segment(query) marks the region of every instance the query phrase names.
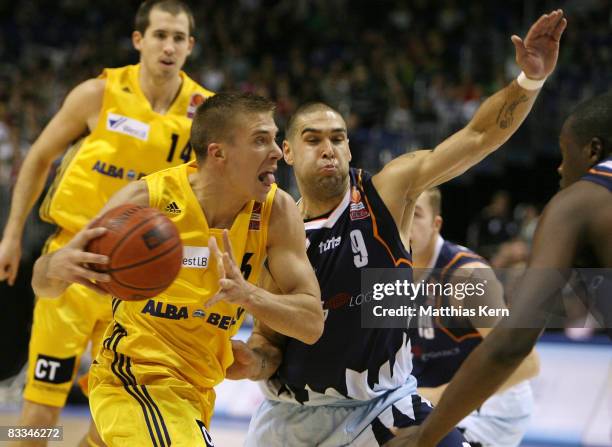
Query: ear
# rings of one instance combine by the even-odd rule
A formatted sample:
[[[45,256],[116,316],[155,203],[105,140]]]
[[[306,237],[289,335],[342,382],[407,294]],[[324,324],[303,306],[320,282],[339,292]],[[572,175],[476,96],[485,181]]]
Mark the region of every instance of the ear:
[[[352,159],[352,155],[349,143],[349,142],[348,138],[346,144],[347,142],[348,156],[348,161],[350,162]]]
[[[283,152],[283,156],[285,161],[288,165],[292,166],[294,162],[293,153],[289,143],[288,140],[283,140],[282,146]]]
[[[209,158],[216,161],[221,161],[225,160],[226,156],[225,151],[222,145],[218,143],[210,143],[207,148],[207,158]]]
[[[141,51],[142,46],[141,42],[143,38],[142,34],[138,31],[133,31],[132,36],[132,41],[133,45],[136,50]]]
[[[436,215],[434,219],[434,227],[437,232],[440,233],[442,226],[443,222],[443,218],[439,215]]]
[[[604,145],[602,141],[599,137],[593,137],[587,147],[587,156],[589,160],[591,166],[597,164],[601,159],[603,155],[604,149]]]
[[[195,40],[193,36],[190,36],[188,40],[188,47],[187,56],[191,55],[193,49],[195,44]]]

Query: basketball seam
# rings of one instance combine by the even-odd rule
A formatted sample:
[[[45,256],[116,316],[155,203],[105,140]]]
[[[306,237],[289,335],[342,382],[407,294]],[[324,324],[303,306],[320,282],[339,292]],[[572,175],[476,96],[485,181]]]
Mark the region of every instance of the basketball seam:
[[[150,217],[145,220],[140,222],[134,226],[126,230],[126,234],[122,238],[116,242],[114,247],[109,256],[111,260],[115,252],[115,251],[119,249],[126,238],[132,236],[132,232],[143,226],[150,221],[158,217],[160,215],[155,215]],[[159,214],[162,215],[164,214]],[[115,230],[110,230],[113,231]]]
[[[127,287],[136,290],[153,290],[165,287],[165,285],[158,286],[154,287],[143,288],[139,287],[134,287],[128,284],[121,281],[113,275],[114,272],[118,272],[140,266],[141,265],[149,263],[152,259],[150,257],[149,259],[127,266],[122,267],[119,269],[108,270],[115,283],[123,287]],[[154,259],[157,259],[169,253],[175,249],[182,244],[179,240],[176,244],[165,251],[156,255]],[[171,284],[174,280],[173,281],[166,284]]]

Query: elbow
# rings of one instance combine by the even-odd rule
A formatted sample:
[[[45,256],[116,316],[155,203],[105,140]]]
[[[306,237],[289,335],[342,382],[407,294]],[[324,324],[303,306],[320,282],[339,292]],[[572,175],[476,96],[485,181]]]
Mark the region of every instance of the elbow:
[[[321,337],[323,333],[324,329],[324,316],[322,308],[318,307],[317,311],[311,319],[311,323],[305,336],[299,340],[306,344],[311,345],[315,344]]]

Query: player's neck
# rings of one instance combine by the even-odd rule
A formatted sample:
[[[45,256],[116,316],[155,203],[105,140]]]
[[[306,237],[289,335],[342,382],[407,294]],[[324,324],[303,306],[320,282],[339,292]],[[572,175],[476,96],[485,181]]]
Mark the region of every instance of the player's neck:
[[[318,189],[310,188],[308,184],[304,184],[297,179],[298,187],[301,195],[301,199],[299,203],[299,209],[303,219],[310,219],[327,214],[334,210],[342,201],[346,194],[349,187],[349,182],[347,177],[344,187],[342,191],[332,196],[326,197],[327,191],[322,191]]]
[[[344,196],[344,192],[343,194],[323,200],[319,200],[307,194],[304,194],[301,199],[298,206],[303,219],[309,219],[324,215],[329,213],[341,203]]]
[[[171,106],[178,94],[182,84],[182,79],[180,75],[170,78],[154,77],[148,73],[141,67],[139,74],[139,82],[142,92],[149,102],[153,111],[161,114],[165,114]]]
[[[219,176],[211,175],[207,175],[203,176],[199,173],[190,177],[190,183],[196,197],[204,213],[209,228],[230,229],[235,219],[240,212],[249,201],[249,199],[237,196],[235,193],[227,192],[232,190],[221,183],[219,180],[212,180]]]
[[[414,252],[412,257],[414,268],[424,269],[429,267],[432,261],[435,254],[436,245],[437,241],[437,234],[436,237],[432,237],[426,248],[421,252]]]

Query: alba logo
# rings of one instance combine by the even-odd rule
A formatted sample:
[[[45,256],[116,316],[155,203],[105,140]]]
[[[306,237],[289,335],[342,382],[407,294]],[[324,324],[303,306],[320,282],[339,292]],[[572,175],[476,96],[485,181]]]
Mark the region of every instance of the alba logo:
[[[324,242],[319,243],[320,254],[331,249],[337,248],[340,244],[341,240],[341,236],[337,236],[339,237],[333,237]]]

